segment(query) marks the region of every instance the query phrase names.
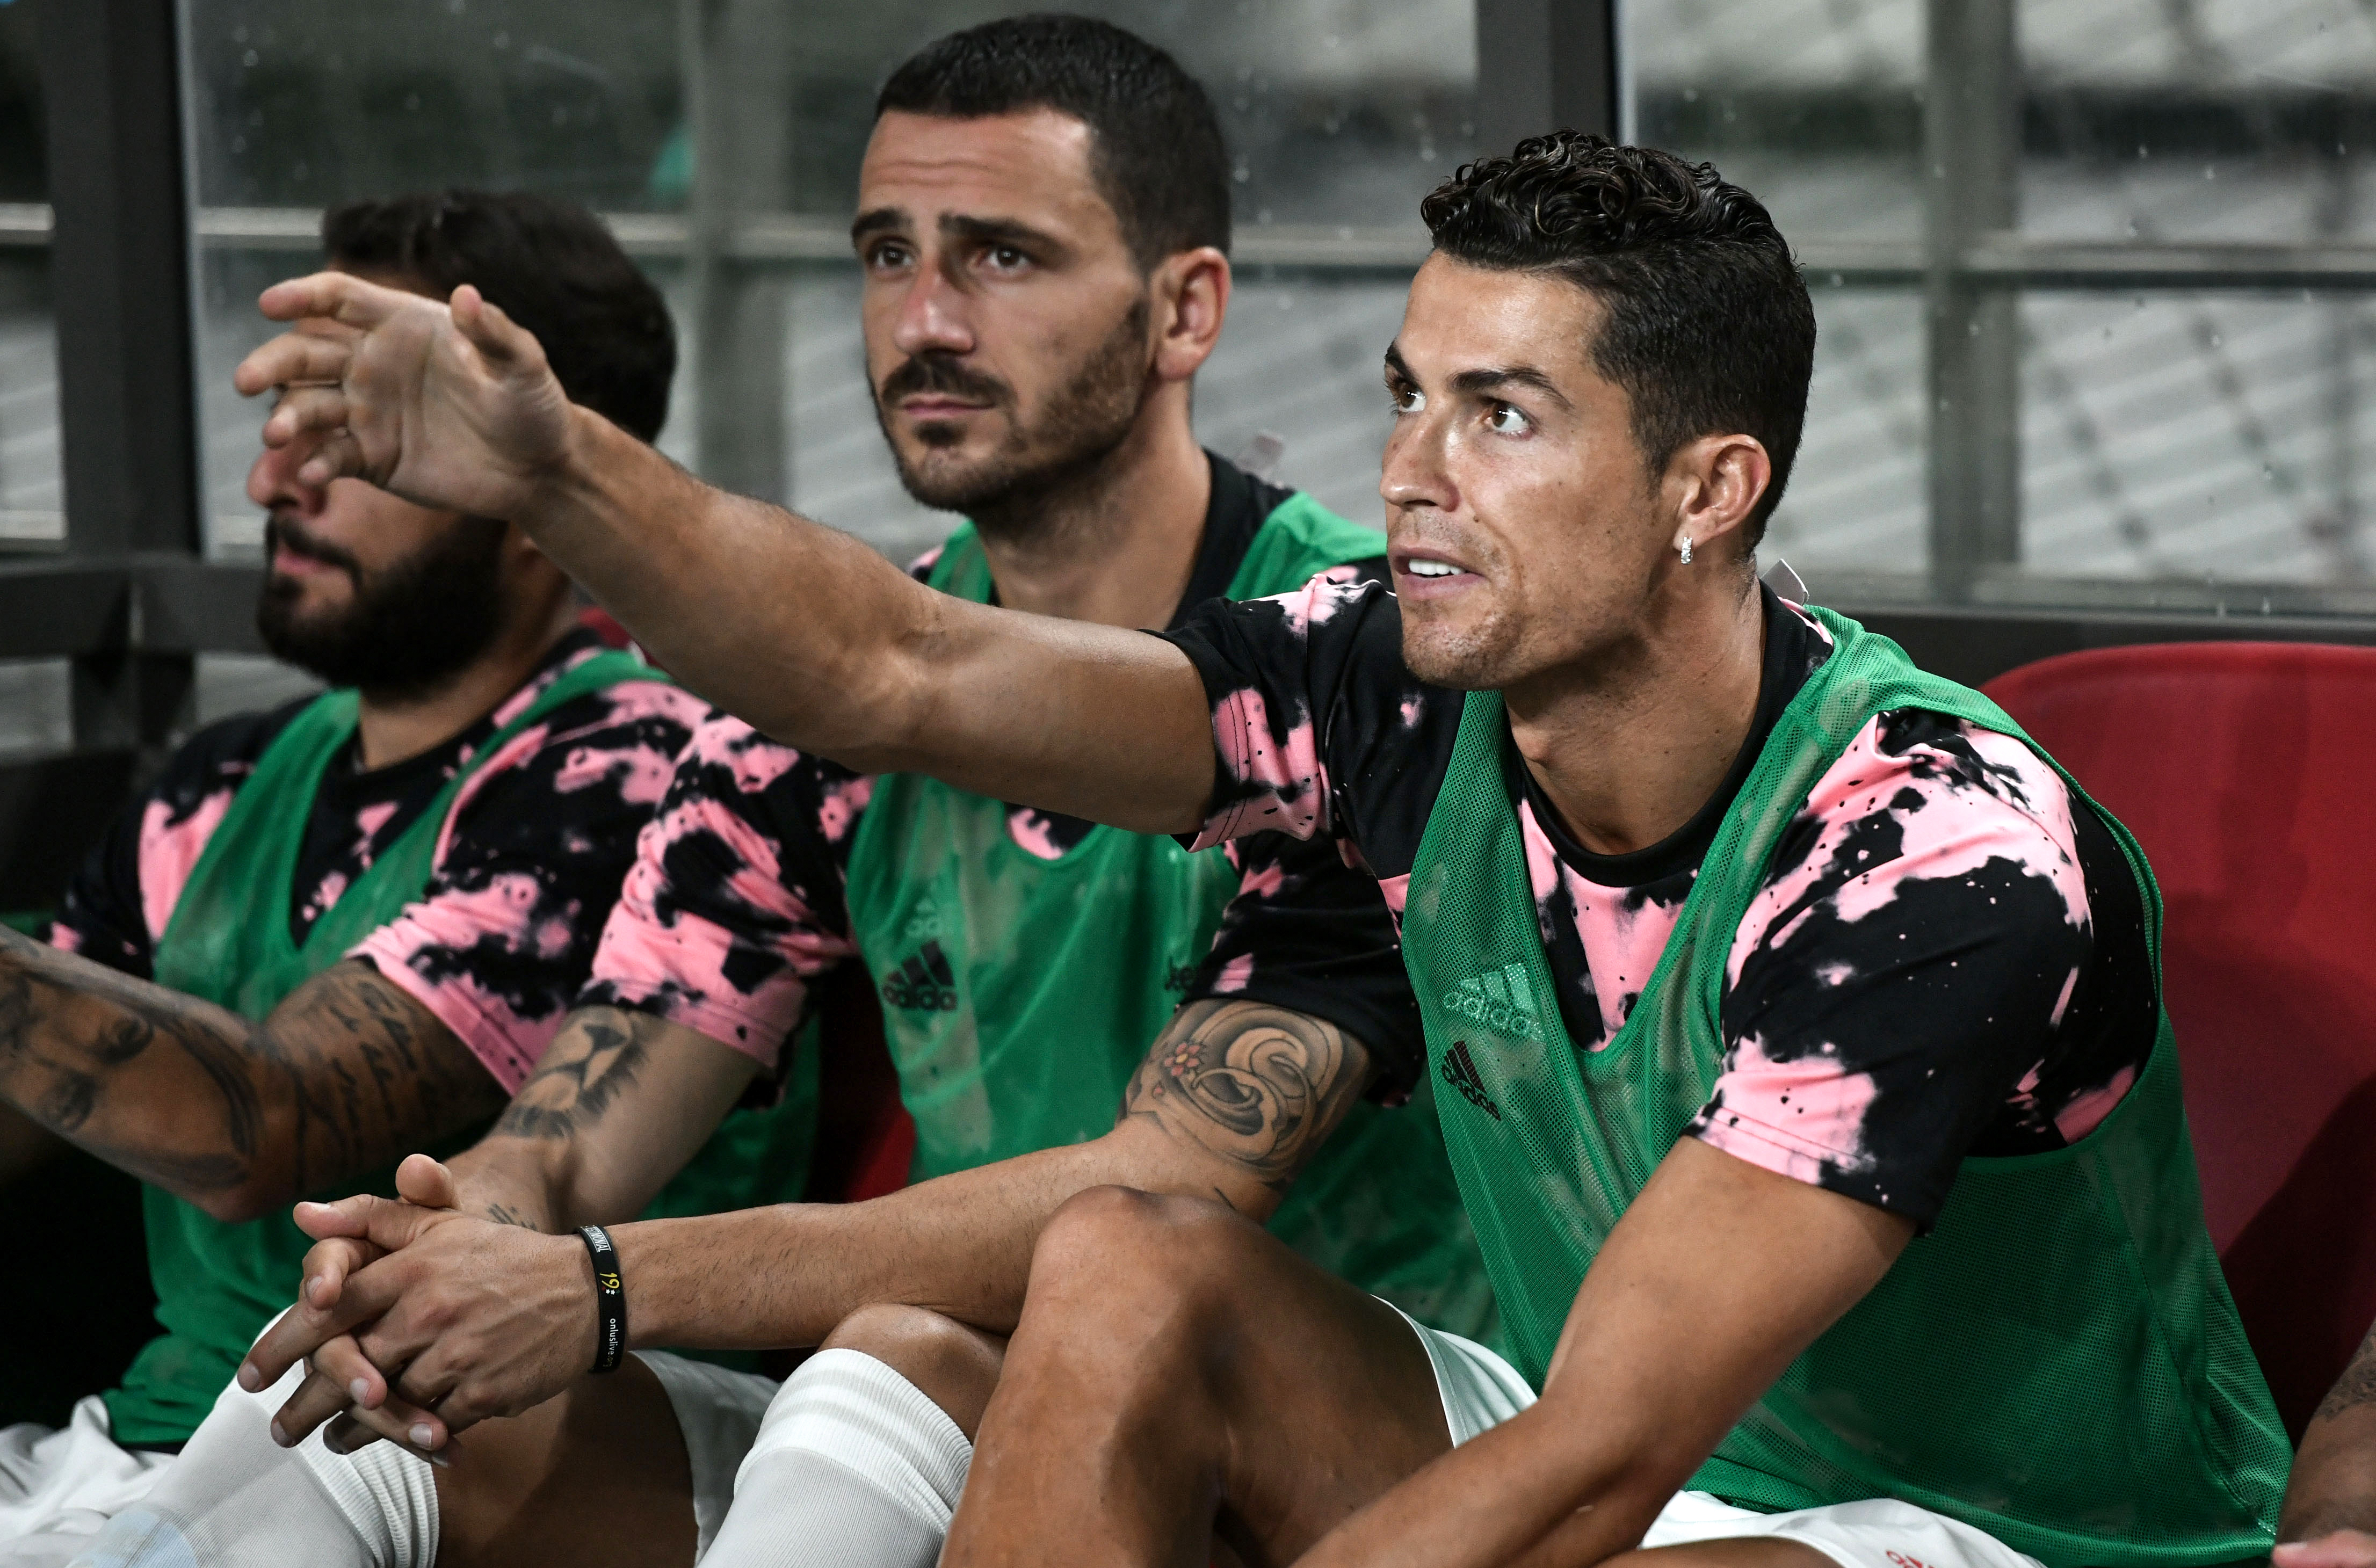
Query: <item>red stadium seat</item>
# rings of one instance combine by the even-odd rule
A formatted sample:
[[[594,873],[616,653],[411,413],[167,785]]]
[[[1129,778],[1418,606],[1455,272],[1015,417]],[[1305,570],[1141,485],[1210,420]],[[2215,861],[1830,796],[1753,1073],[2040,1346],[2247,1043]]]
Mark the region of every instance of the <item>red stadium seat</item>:
[[[2210,1229],[2251,1337],[2289,1429],[2297,1437],[2376,1313],[2376,649],[2313,645],[2210,643],[2124,647],[2053,658],[2008,672],[1985,688],[2137,836],[2166,897],[2165,988],[2178,1039]]]
[[[625,649],[634,646],[632,637],[621,623],[600,606],[588,604],[581,607],[577,613],[577,621],[580,627],[593,632],[607,647],[616,649]]]

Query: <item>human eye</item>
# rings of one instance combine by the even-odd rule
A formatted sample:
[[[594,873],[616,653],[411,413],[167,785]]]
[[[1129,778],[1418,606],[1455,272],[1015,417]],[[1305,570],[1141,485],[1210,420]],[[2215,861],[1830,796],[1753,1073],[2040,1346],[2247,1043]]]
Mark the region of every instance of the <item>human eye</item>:
[[[1531,422],[1525,413],[1513,405],[1496,400],[1489,404],[1485,422],[1488,428],[1497,434],[1511,435],[1529,434],[1532,428]]]
[[[878,240],[865,250],[863,259],[869,269],[876,271],[895,271],[911,265],[913,257],[911,250],[905,243],[896,240]]]
[[[1386,387],[1396,413],[1399,415],[1416,414],[1425,409],[1425,397],[1416,386],[1401,380],[1388,380]]]
[[[1020,248],[1008,244],[993,244],[984,248],[983,263],[993,273],[1011,275],[1028,269],[1032,259]]]

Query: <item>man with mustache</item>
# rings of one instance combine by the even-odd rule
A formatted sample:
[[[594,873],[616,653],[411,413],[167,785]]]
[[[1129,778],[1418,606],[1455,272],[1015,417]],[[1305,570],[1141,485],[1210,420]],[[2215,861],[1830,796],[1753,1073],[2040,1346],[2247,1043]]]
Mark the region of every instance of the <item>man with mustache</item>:
[[[258,1410],[232,1396],[191,1447],[193,1467],[107,1546],[210,1561],[560,1562],[563,1520],[609,1519],[606,1550],[635,1561],[932,1562],[1041,1223],[1068,1195],[1106,1182],[1225,1197],[1307,1259],[1446,1331],[1487,1336],[1493,1312],[1419,1074],[1417,1016],[1375,885],[1328,847],[1256,840],[1230,861],[892,771],[851,771],[720,717],[705,724],[681,762],[595,961],[596,985],[492,1137],[445,1170],[421,1159],[404,1172],[411,1207],[367,1202],[306,1217],[368,1232],[257,1352],[266,1384],[308,1350],[317,1375],[279,1419],[298,1438],[364,1388],[362,1439],[469,1430],[434,1481],[435,1515],[368,1507],[327,1514],[304,1479],[242,1489],[270,1454],[263,1426],[299,1374]],[[1216,344],[1229,301],[1230,164],[1207,96],[1168,55],[1117,28],[1073,17],[991,22],[925,48],[884,88],[852,225],[878,418],[913,494],[971,519],[913,572],[953,605],[994,602],[1084,625],[1172,625],[1203,601],[1372,572],[1384,540],[1199,449],[1189,413],[1192,379]],[[672,1530],[646,1536],[573,1454],[572,1406],[589,1386],[649,1376],[654,1360],[598,1379],[589,1252],[571,1227],[627,1218],[724,1107],[780,1063],[819,978],[850,963],[867,971],[919,1134],[911,1189],[860,1206],[792,1206],[664,1227],[671,1276],[639,1274],[630,1330],[655,1345],[826,1346],[778,1393],[750,1381],[766,1423],[748,1458],[649,1429],[650,1471],[690,1490]],[[297,1449],[306,1476],[338,1474],[318,1436]],[[374,1443],[359,1458],[428,1470]],[[481,1223],[499,1214],[556,1235]]]
[[[578,628],[574,585],[536,546],[505,522],[412,505],[352,481],[306,483],[279,452],[264,451],[250,472],[249,496],[267,511],[268,569],[256,622],[267,647],[334,688],[323,696],[218,722],[195,735],[121,817],[73,882],[46,945],[0,931],[0,1115],[25,1119],[141,1178],[160,1335],[141,1351],[117,1388],[82,1402],[65,1431],[21,1425],[0,1433],[0,1562],[55,1562],[148,1489],[203,1418],[256,1333],[291,1298],[307,1241],[286,1218],[291,1199],[326,1190],[350,1194],[402,1154],[483,1123],[534,1065],[586,979],[599,932],[673,759],[706,710],[699,702]],[[467,279],[539,321],[566,392],[645,440],[665,421],[675,347],[664,303],[590,214],[537,197],[453,193],[355,204],[327,214],[322,237],[332,266],[398,287],[444,293]]]
[[[1509,1333],[1510,1359],[1452,1342],[1320,1272],[1210,1198],[1108,1188],[1075,1197],[1045,1224],[944,1563],[1185,1563],[1225,1540],[1246,1560],[1336,1565],[1669,1564],[1713,1568],[2210,1568],[2269,1551],[2289,1456],[2206,1233],[2158,974],[2159,895],[2135,842],[1984,695],[1919,670],[1888,638],[1760,587],[1753,551],[1797,454],[1814,350],[1814,312],[1788,244],[1759,201],[1705,164],[1562,131],[1460,169],[1421,204],[1432,241],[1382,368],[1394,419],[1382,464],[1395,589],[1323,582],[1261,600],[1207,603],[1160,638],[936,600],[830,529],[698,486],[554,399],[535,344],[465,290],[442,307],[321,276],[267,291],[266,314],[358,336],[285,335],[241,367],[246,389],[300,384],[266,430],[334,472],[512,517],[597,583],[627,625],[771,731],[859,766],[897,764],[1109,824],[1221,840],[1274,826],[1345,847],[1396,907],[1446,1141]],[[623,1227],[611,1270],[629,1301],[666,1253]],[[667,570],[630,563],[657,536]]]

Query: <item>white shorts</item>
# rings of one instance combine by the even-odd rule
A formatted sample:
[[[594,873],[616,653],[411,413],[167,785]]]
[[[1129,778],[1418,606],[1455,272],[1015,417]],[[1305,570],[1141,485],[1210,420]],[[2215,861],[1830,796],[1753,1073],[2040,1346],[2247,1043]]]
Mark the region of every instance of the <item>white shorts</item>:
[[[142,1503],[170,1470],[174,1455],[121,1448],[109,1439],[106,1408],[95,1396],[78,1405],[72,1426],[55,1432],[29,1425],[0,1431],[0,1568],[61,1568],[114,1515]],[[310,1471],[377,1560],[400,1568],[432,1568],[438,1546],[438,1516],[434,1468],[397,1444],[376,1442],[348,1456],[328,1451],[318,1430],[287,1455]],[[690,1463],[698,1551],[706,1551],[731,1503],[735,1474],[778,1385],[772,1380],[658,1352],[635,1352],[662,1384],[683,1435]],[[225,1420],[260,1425],[296,1390],[305,1373],[302,1361],[272,1388],[250,1395],[231,1385],[192,1443],[208,1442],[209,1429]]]
[[[51,1568],[67,1562],[114,1514],[142,1501],[173,1461],[174,1455],[125,1448],[112,1441],[108,1413],[101,1399],[92,1396],[77,1404],[67,1427],[53,1430],[28,1422],[0,1430],[0,1564],[7,1568]]]
[[[1705,1492],[1685,1491],[1675,1494],[1650,1526],[1641,1546],[1657,1548],[1722,1538],[1773,1537],[1795,1540],[1820,1551],[1845,1568],[2042,1568],[2041,1564],[1974,1526],[1897,1500],[1882,1498],[1776,1514],[1762,1514],[1732,1505]],[[1521,1375],[1503,1360],[1482,1345],[1423,1325],[1407,1315],[1433,1367],[1449,1433],[1455,1447],[1528,1407],[1537,1397]]]

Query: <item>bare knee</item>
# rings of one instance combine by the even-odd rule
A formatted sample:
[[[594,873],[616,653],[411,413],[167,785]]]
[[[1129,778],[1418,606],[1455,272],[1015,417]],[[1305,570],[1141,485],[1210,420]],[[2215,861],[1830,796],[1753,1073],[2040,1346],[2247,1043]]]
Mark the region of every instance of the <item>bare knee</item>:
[[[1275,1243],[1262,1229],[1215,1200],[1109,1187],[1089,1190],[1072,1198],[1052,1216],[1035,1250],[1024,1324],[1063,1337],[1076,1355],[1099,1357],[1165,1382],[1203,1356],[1244,1302],[1241,1289],[1256,1250]]]
[[[1221,1202],[1192,1196],[1150,1194],[1123,1187],[1099,1187],[1078,1194],[1062,1206],[1044,1227],[1034,1252],[1033,1289],[1075,1282],[1092,1284],[1098,1298],[1115,1301],[1153,1287],[1168,1296],[1182,1297],[1225,1285],[1250,1249],[1267,1234]]]
[[[1005,1339],[927,1309],[901,1304],[881,1303],[862,1307],[846,1317],[821,1344],[818,1348],[854,1350],[884,1362],[931,1398],[972,1439],[998,1379],[1005,1351]]]

